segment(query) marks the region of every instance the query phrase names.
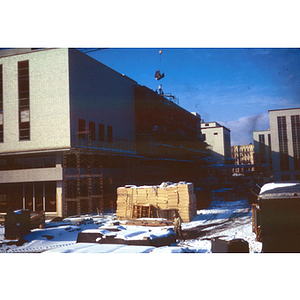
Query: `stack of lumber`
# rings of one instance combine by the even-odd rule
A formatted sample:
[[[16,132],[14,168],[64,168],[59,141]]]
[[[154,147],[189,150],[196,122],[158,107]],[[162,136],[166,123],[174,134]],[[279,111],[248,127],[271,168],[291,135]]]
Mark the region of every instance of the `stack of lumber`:
[[[119,187],[117,190],[117,208],[116,213],[119,219],[126,219],[131,217],[127,214],[127,208],[129,203],[132,202],[130,199],[132,200],[133,195],[132,192],[133,190],[123,187]]]
[[[168,207],[168,193],[167,189],[166,189],[159,187],[158,187],[156,203],[155,202],[155,206],[159,207],[161,209],[167,209]]]
[[[167,187],[167,191],[168,207],[166,208],[177,208],[179,201],[179,197],[177,185],[169,185],[171,186]]]
[[[182,220],[187,219],[191,220],[192,219],[196,216],[197,211],[196,202],[196,198],[194,194],[193,184],[189,183],[187,184],[178,184],[178,192],[180,195],[180,200],[178,205],[179,213],[182,219]]]
[[[132,219],[132,215],[133,205],[137,205],[144,206],[151,205],[155,206],[157,210],[173,209],[178,211],[183,222],[189,222],[197,215],[196,198],[194,192],[193,183],[180,182],[175,184],[170,183],[166,184],[165,183],[158,186],[138,186],[119,187],[117,190],[117,209],[116,214],[117,218],[122,220],[127,219]]]

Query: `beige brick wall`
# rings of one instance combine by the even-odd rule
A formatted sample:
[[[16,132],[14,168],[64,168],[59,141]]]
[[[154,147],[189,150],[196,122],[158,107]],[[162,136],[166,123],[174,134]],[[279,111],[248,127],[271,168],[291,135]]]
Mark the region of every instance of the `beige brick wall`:
[[[4,120],[4,142],[0,144],[0,153],[25,151],[34,150],[41,150],[56,149],[70,147],[70,127],[69,82],[68,49],[49,49],[11,56],[1,57],[0,62],[3,66],[3,100],[4,112],[3,116]],[[26,60],[29,60],[30,103],[30,141],[19,141],[18,96],[18,61]]]

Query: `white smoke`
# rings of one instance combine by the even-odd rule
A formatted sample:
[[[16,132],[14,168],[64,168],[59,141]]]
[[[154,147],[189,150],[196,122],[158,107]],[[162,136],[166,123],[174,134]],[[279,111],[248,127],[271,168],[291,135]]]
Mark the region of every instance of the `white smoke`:
[[[248,117],[243,117],[233,121],[224,122],[220,122],[220,124],[226,127],[231,130],[231,145],[246,145],[253,142],[253,131],[265,130],[269,130],[269,114],[261,114]]]

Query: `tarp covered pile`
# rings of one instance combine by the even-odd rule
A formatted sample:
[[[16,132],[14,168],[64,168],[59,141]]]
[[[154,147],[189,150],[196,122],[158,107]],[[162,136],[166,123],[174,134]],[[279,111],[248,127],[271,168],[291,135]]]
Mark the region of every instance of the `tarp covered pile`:
[[[132,218],[133,205],[153,205],[158,210],[162,210],[171,209],[178,210],[180,216],[183,222],[189,222],[197,215],[196,198],[194,192],[193,183],[182,182],[176,183],[164,182],[158,186],[131,186],[119,187],[117,190],[117,208],[116,215],[119,220],[130,219]]]

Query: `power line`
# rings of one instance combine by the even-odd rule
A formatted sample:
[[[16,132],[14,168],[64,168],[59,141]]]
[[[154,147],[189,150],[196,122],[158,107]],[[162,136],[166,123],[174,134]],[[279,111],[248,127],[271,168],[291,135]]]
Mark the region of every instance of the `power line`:
[[[75,48],[78,50],[84,53],[96,52],[97,51],[108,49],[109,48]]]

